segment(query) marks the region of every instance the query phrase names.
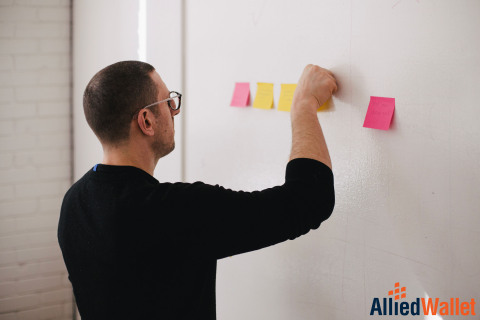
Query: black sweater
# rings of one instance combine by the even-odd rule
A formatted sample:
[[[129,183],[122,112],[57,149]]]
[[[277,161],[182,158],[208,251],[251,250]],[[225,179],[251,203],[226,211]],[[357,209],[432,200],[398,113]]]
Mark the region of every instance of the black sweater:
[[[97,319],[215,319],[215,284],[217,259],[262,248],[297,237],[319,227],[320,223],[329,217],[334,207],[333,175],[331,170],[320,162],[309,159],[294,159],[287,164],[285,183],[281,186],[253,192],[235,191],[202,183],[161,183],[147,173],[135,167],[99,165],[85,174],[66,194],[62,205],[58,229],[58,238],[82,320]]]

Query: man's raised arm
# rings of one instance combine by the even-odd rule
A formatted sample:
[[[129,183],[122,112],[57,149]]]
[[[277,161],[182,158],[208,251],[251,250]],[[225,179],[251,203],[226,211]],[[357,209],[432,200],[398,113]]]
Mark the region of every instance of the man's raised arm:
[[[336,81],[333,75],[330,71],[315,65],[307,65],[304,70],[299,80],[294,96],[291,111],[292,135],[292,146],[290,160],[298,158],[308,158],[317,160],[332,168],[331,160],[321,127],[317,117],[317,109],[327,101],[337,89]]]

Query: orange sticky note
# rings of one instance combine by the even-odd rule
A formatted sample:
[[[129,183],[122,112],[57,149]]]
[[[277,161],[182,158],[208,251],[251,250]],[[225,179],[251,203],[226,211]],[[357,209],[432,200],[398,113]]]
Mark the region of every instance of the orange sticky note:
[[[364,122],[363,127],[376,129],[387,130],[389,129],[394,112],[395,106],[395,98],[375,97],[371,95],[370,101]]]
[[[249,83],[239,82],[238,81],[235,85],[234,91],[231,102],[230,106],[243,107],[247,107],[250,103],[250,90]]]

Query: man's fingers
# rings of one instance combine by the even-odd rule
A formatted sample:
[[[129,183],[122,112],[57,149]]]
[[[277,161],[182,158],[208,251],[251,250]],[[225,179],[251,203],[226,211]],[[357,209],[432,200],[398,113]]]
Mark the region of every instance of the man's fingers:
[[[334,74],[329,70],[321,67],[317,65],[309,64],[305,68],[301,76],[299,81],[298,92],[296,92],[297,96],[301,97],[303,96],[307,97],[309,96],[314,97],[317,101],[319,103],[325,99],[329,99],[336,91],[337,93],[338,88]]]
[[[338,86],[335,81],[333,92],[332,90],[332,95],[336,93],[338,89]]]
[[[332,94],[336,93],[338,89],[338,86],[335,78],[333,76],[333,87]]]
[[[334,78],[335,78],[334,74],[329,70],[328,69],[324,69],[326,72]]]
[[[335,93],[336,92],[338,88],[337,83],[335,77],[332,72],[326,69],[322,69],[325,70],[326,74],[325,76],[328,78],[329,82],[329,87],[331,94]]]

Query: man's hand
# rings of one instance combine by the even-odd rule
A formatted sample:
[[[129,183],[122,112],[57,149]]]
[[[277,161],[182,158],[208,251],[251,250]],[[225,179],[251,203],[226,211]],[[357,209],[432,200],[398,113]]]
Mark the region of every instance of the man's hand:
[[[332,73],[328,70],[315,65],[308,64],[305,68],[299,80],[294,94],[292,108],[309,108],[315,111],[328,100],[337,89],[336,81]],[[309,110],[301,110],[305,112]]]

